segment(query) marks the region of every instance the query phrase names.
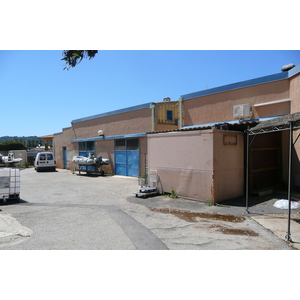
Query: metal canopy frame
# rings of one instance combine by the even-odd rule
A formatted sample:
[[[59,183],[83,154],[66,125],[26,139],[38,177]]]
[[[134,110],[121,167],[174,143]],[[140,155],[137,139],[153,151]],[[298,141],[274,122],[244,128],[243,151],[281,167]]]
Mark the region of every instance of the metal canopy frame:
[[[289,161],[288,192],[288,225],[287,232],[285,237],[287,241],[292,242],[290,229],[291,213],[291,188],[292,166],[292,149],[298,139],[300,135],[300,133],[296,139],[293,143],[293,131],[300,129],[300,112],[296,112],[298,113],[290,114],[285,116],[262,122],[254,127],[246,129],[247,139],[247,148],[246,161],[247,159],[246,168],[246,212],[250,214],[248,209],[249,199],[249,149],[251,145],[250,142],[250,136],[255,136],[259,134],[264,134],[268,133],[279,132],[287,130],[290,132],[289,139]]]

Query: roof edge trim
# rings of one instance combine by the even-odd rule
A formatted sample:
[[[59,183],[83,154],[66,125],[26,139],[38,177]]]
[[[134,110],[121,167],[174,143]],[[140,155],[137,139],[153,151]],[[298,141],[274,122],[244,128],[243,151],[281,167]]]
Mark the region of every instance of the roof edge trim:
[[[131,138],[142,137],[148,135],[145,133],[135,133],[134,134],[116,135],[112,136],[96,137],[86,138],[78,139],[74,139],[70,141],[72,142],[85,142],[90,141],[105,140],[114,139]]]
[[[292,69],[286,72],[277,73],[272,75],[265,76],[244,81],[234,83],[217,87],[192,93],[186,94],[181,96],[183,100],[185,100],[202,96],[204,96],[217,93],[224,92],[236,89],[243,88],[260,84],[267,83],[280,80],[287,79],[296,74],[300,72],[300,64]]]
[[[107,116],[123,113],[141,109],[148,108],[150,107],[150,103],[151,104],[154,102],[151,102],[143,104],[125,108],[107,112],[99,114],[86,117],[73,120],[71,123],[76,123],[89,120]]]

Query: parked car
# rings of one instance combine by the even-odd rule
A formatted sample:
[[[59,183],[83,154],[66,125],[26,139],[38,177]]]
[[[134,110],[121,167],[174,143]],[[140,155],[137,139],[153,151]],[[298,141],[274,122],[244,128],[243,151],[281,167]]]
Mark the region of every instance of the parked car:
[[[56,169],[56,161],[53,153],[51,152],[39,152],[36,156],[34,164],[35,170],[38,172],[42,170],[48,170],[55,171]]]

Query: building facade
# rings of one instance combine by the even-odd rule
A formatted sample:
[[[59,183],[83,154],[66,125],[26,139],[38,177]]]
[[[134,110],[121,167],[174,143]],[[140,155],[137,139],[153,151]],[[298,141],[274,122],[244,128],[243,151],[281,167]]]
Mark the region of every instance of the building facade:
[[[71,161],[74,155],[88,156],[88,153],[92,152],[97,156],[110,159],[110,165],[103,167],[104,172],[108,174],[114,174],[138,177],[140,173],[145,172],[147,141],[146,132],[151,130],[151,116],[150,103],[131,107],[101,114],[80,119],[73,120],[70,127],[65,129],[60,133],[54,134],[54,149],[58,168],[74,169],[77,166]]]
[[[71,161],[73,156],[78,155],[88,156],[89,151],[111,160],[111,164],[104,168],[104,173],[138,177],[152,169],[158,170],[160,191],[169,192],[173,188],[182,196],[197,199],[216,202],[243,195],[245,174],[244,157],[245,150],[244,133],[248,126],[253,126],[264,120],[300,111],[300,64],[288,71],[183,95],[176,102],[166,98],[161,102],[153,102],[74,120],[69,128],[65,128],[59,133],[54,134],[53,142],[58,168],[72,169],[76,167]],[[252,144],[250,159],[251,163],[250,171],[251,191],[255,192],[286,182],[287,136],[286,131],[266,138],[257,137]],[[300,166],[299,159],[293,170],[295,178],[300,178]],[[295,158],[300,156],[300,145],[295,147]],[[294,131],[295,139],[298,133]],[[296,187],[298,182],[294,180]]]

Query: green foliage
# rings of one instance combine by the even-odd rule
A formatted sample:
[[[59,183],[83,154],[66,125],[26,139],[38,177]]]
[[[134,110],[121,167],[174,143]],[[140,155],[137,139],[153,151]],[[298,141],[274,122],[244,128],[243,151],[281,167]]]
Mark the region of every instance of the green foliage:
[[[178,194],[176,192],[174,188],[172,188],[171,191],[171,193],[164,193],[161,195],[167,197],[172,198],[178,198]]]
[[[1,137],[0,138],[0,143],[9,142],[16,142],[24,144],[27,148],[34,148],[39,145],[44,145],[44,140],[42,139],[40,139],[36,136],[24,136],[20,137],[16,136],[3,136]],[[17,149],[8,149],[11,150],[19,150]],[[2,151],[4,151],[3,148]]]
[[[222,204],[216,203],[214,205],[214,203],[210,201],[211,202],[209,202],[205,205],[210,206],[222,206]]]
[[[169,197],[172,198],[178,198],[178,194],[176,192],[174,188],[172,188],[171,191],[171,193]]]
[[[40,139],[36,136],[5,136],[1,136],[0,139],[0,143],[5,142],[9,142],[13,141],[20,142],[33,141],[41,144],[44,140],[42,139]]]
[[[23,143],[17,142],[3,142],[5,143],[0,143],[0,149],[1,151],[18,150],[27,150],[27,148]]]
[[[66,67],[65,65],[64,70],[69,70],[71,66],[72,68],[79,64],[82,60],[84,58],[88,58],[90,59],[94,57],[98,52],[98,50],[64,50],[62,54],[63,56],[62,61],[63,59],[66,63]]]
[[[163,197],[164,196],[171,198],[178,198],[178,195],[174,188],[172,188],[171,191],[171,193],[163,193]]]

